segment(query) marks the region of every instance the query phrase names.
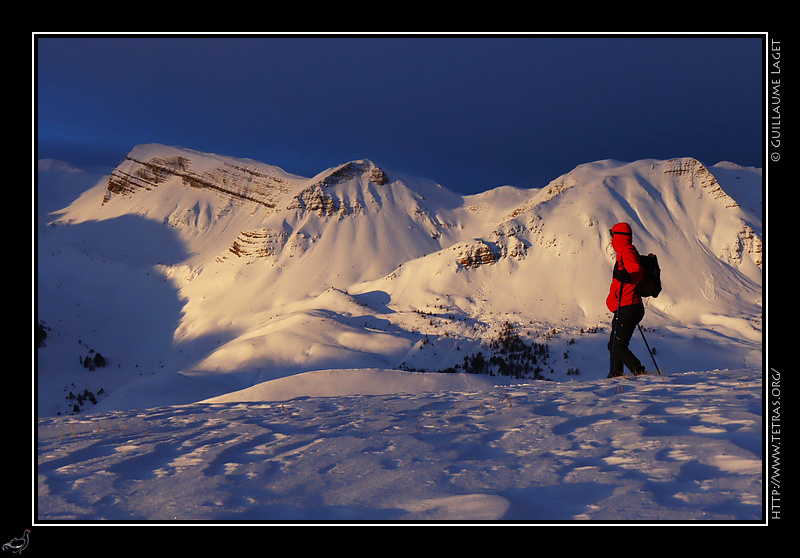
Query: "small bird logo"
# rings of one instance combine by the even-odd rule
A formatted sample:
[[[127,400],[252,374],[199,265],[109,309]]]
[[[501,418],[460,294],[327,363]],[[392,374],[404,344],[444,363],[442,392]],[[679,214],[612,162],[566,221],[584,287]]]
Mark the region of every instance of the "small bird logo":
[[[21,553],[27,546],[29,542],[29,536],[30,530],[26,529],[22,537],[18,538],[14,538],[8,542],[3,545],[3,550],[10,550],[15,553]]]

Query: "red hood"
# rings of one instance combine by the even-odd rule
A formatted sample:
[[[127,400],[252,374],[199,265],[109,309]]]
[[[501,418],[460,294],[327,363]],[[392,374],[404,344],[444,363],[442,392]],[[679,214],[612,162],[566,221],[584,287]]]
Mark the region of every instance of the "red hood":
[[[629,224],[622,222],[613,226],[611,230],[613,234],[612,239],[612,245],[616,252],[619,254],[622,248],[628,246],[632,246],[632,230]]]

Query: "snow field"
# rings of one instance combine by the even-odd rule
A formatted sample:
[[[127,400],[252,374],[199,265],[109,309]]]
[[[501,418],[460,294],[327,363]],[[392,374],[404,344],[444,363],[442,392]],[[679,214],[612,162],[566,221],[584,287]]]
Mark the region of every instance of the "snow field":
[[[249,522],[421,521],[566,522],[588,520],[629,521],[756,520],[761,518],[761,376],[753,371],[719,371],[567,383],[537,382],[493,386],[465,377],[444,377],[464,383],[462,389],[411,388],[417,379],[425,383],[435,375],[375,370],[372,374],[402,375],[408,389],[394,393],[346,393],[348,384],[361,385],[365,371],[329,371],[340,392],[294,397],[286,382],[272,395],[285,400],[270,400],[264,385],[260,402],[247,393],[224,396],[225,401],[39,420],[38,483],[40,520],[124,520]]]

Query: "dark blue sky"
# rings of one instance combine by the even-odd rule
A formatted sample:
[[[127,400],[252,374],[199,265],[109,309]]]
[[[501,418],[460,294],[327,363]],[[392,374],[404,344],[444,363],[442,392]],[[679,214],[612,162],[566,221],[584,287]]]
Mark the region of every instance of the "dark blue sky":
[[[580,164],[601,159],[632,160],[692,156],[710,165],[724,159],[748,166],[763,166],[763,36],[657,37],[600,37],[499,36],[445,37],[189,37],[37,36],[35,69],[37,158],[56,158],[81,166],[115,166],[135,144],[154,142],[261,161],[307,177],[353,159],[368,158],[387,168],[433,179],[452,190],[468,194],[504,184],[539,188]]]

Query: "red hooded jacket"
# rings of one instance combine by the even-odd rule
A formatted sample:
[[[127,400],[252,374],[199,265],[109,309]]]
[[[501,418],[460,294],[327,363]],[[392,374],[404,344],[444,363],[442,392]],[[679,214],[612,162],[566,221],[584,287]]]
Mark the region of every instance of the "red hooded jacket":
[[[644,272],[641,265],[639,254],[632,242],[632,229],[628,223],[619,223],[612,227],[612,245],[616,252],[618,269],[626,271],[629,277],[624,284],[615,276],[612,281],[606,302],[608,309],[612,312],[616,312],[618,305],[625,306],[640,304],[642,300],[635,290],[636,284],[644,278]],[[620,301],[620,289],[622,285],[622,295]]]

